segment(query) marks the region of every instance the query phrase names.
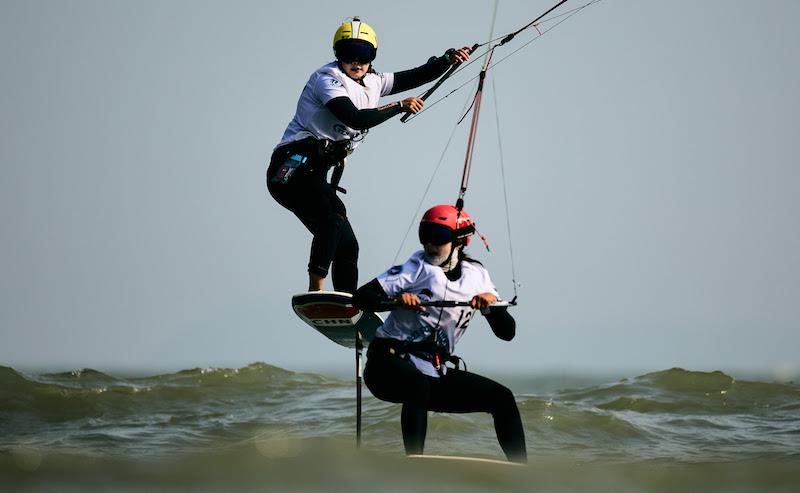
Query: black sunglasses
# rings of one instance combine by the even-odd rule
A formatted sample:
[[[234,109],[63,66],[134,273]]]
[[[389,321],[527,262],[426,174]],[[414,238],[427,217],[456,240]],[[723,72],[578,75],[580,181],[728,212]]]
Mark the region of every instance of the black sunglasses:
[[[376,53],[374,47],[361,43],[355,43],[342,46],[336,50],[336,54],[339,61],[343,63],[349,63],[358,62],[364,64],[370,63],[374,60]]]
[[[421,222],[419,228],[419,239],[422,244],[430,244],[438,246],[444,245],[451,242],[454,238],[452,229],[441,224],[426,222]]]
[[[371,63],[372,60],[368,60],[360,58],[354,57],[340,57],[339,60],[343,63],[349,64],[354,63],[358,63],[366,65],[367,64]]]

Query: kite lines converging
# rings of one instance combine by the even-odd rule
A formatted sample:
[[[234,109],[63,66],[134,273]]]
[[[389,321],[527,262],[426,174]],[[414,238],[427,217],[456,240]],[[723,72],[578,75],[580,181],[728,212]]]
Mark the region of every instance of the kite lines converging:
[[[495,1],[489,39],[482,43],[475,43],[470,49],[472,54],[484,46],[484,51],[463,64],[453,66],[419,97],[425,101],[451,78],[482,58],[484,62],[479,73],[465,81],[438,99],[425,105],[424,109],[415,114],[407,113],[401,118],[401,122],[409,122],[445,99],[477,80],[477,86],[473,94],[467,101],[445,144],[444,148],[420,199],[409,225],[395,255],[393,263],[396,263],[404,245],[408,238],[444,159],[458,126],[472,112],[466,153],[460,186],[455,206],[459,211],[463,208],[471,171],[483,93],[487,73],[492,69],[586,8],[602,0],[592,0],[577,7],[563,12],[554,14],[557,9],[569,0],[560,0],[537,17],[515,31],[497,37],[493,35],[499,1]],[[492,71],[492,84],[500,168],[503,190],[514,296],[516,298],[518,285],[514,265],[510,213],[501,135],[499,110],[497,102],[497,81]],[[493,62],[494,51],[514,40],[516,36],[528,30],[535,30],[536,35],[503,57]],[[483,241],[488,251],[489,246],[485,237],[476,231]]]

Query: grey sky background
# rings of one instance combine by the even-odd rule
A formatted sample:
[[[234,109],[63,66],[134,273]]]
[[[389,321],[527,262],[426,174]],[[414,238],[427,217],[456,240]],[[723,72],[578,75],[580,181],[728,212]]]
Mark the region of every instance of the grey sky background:
[[[448,48],[487,39],[493,2],[406,2],[0,1],[0,364],[23,368],[173,369],[263,361],[290,369],[351,368],[352,353],[335,346],[293,316],[290,296],[305,289],[309,235],[296,219],[269,198],[264,185],[265,162],[294,112],[296,100],[311,71],[331,60],[331,34],[346,16],[359,15],[378,31],[378,71],[393,71],[413,67]],[[677,366],[698,370],[759,370],[784,375],[800,372],[800,244],[798,151],[800,3],[793,1],[661,1],[605,0],[580,13],[501,64],[494,71],[505,161],[519,290],[518,336],[511,344],[496,340],[482,319],[473,323],[458,350],[474,370],[657,370]],[[406,125],[396,119],[375,128],[350,160],[343,181],[349,214],[360,241],[362,283],[389,267],[459,113],[472,90],[470,85]],[[485,262],[502,294],[512,290],[492,87],[484,102],[467,208],[492,244],[491,254],[473,241],[472,254]],[[454,201],[458,190],[467,128],[461,124],[424,206]],[[502,34],[522,26],[555,2],[501,0],[495,30]],[[531,37],[529,33],[496,53],[503,57]],[[415,249],[414,233],[402,249],[401,261]],[[447,85],[451,89],[467,79],[460,76]]]

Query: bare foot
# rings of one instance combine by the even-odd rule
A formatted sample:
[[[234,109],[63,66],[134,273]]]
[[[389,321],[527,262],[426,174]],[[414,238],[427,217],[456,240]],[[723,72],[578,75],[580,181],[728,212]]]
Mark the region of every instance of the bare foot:
[[[324,286],[324,279],[326,278],[313,274],[309,273],[309,286],[308,291],[319,291],[323,290]]]

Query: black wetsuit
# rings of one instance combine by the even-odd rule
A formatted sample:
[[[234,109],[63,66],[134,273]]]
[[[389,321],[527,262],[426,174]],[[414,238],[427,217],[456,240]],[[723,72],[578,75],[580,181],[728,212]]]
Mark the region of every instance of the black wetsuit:
[[[370,343],[364,377],[367,386],[374,396],[382,400],[402,404],[401,425],[406,454],[423,454],[426,435],[428,411],[457,413],[485,412],[492,415],[499,444],[510,461],[527,462],[526,444],[520,415],[512,392],[504,386],[490,379],[464,370],[449,368],[445,374],[437,378],[423,374],[402,354],[406,351],[413,353],[413,349],[396,339],[378,338]],[[388,297],[377,280],[373,280],[357,290],[353,303],[364,310],[379,311],[381,302],[387,301]],[[486,317],[495,335],[504,340],[511,340],[515,334],[515,321],[505,309],[489,311]],[[460,267],[446,274],[457,279],[460,274]]]
[[[359,248],[357,240],[347,217],[346,208],[327,178],[328,171],[343,160],[347,152],[343,142],[321,142],[312,137],[278,147],[273,152],[267,174],[267,184],[269,192],[278,203],[294,213],[313,235],[308,272],[326,278],[330,267],[332,272],[334,290],[353,293],[356,289],[358,273],[357,266]],[[325,105],[340,121],[349,127],[360,130],[369,129],[403,112],[398,104],[391,104],[379,108],[358,110],[348,97],[335,97]],[[451,64],[444,57],[433,57],[424,65],[394,74],[394,83],[390,95],[414,88],[431,81],[444,73]],[[279,174],[288,159],[295,154],[308,159],[308,163],[297,170],[289,180],[281,180]]]

